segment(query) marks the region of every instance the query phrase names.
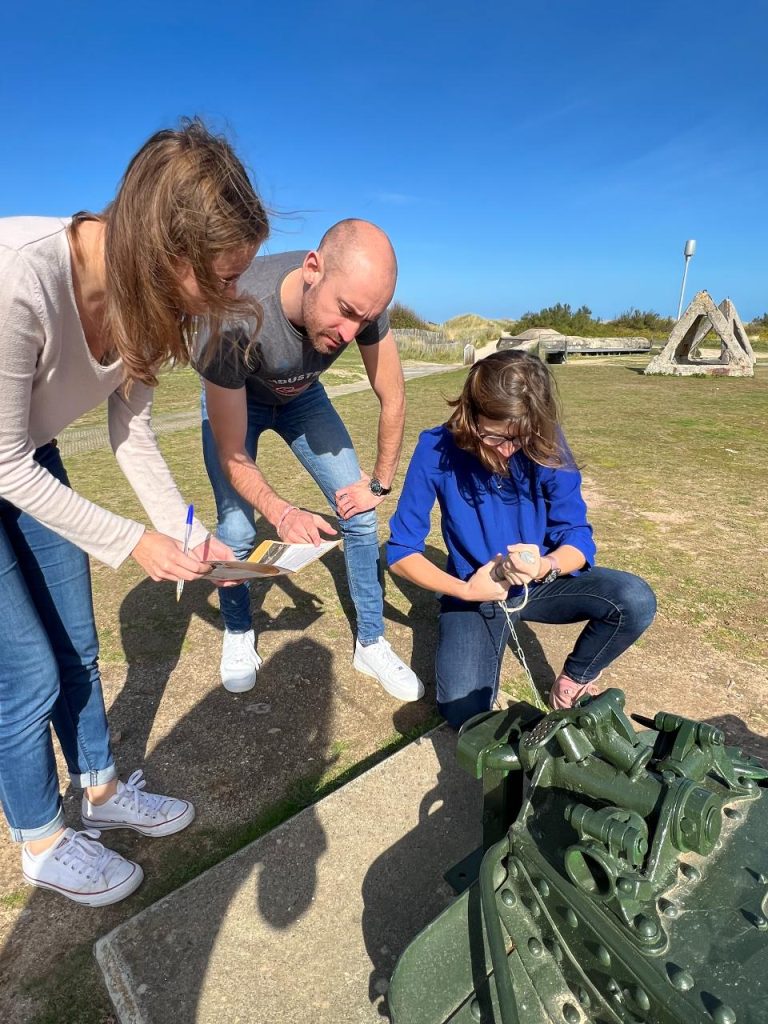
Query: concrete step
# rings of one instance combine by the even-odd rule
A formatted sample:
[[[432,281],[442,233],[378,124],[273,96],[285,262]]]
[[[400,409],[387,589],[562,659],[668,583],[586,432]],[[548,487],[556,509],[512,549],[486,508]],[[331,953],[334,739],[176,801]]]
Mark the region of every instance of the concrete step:
[[[95,952],[121,1024],[348,1024],[379,1024],[386,1013],[385,992],[397,958],[413,937],[453,899],[442,874],[478,846],[481,838],[481,784],[461,771],[455,762],[456,735],[443,727],[415,742],[111,932],[96,944]]]

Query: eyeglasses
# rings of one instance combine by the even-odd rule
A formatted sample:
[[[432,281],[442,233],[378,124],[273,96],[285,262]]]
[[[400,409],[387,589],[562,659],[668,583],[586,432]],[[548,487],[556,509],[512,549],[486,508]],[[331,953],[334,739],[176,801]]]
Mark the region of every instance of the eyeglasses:
[[[498,447],[505,443],[509,443],[518,448],[522,448],[523,442],[520,437],[505,435],[501,435],[489,433],[479,433],[479,436],[482,441],[491,447]]]

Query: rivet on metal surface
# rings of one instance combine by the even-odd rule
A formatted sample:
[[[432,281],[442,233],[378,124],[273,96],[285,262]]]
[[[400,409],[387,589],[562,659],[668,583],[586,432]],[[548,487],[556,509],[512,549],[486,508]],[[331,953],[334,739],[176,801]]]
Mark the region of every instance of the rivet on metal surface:
[[[596,953],[598,961],[604,966],[609,966],[611,962],[611,957],[609,952],[604,946],[600,945],[597,949]]]
[[[577,927],[579,922],[576,914],[572,908],[567,908],[565,915],[565,919],[568,925],[573,928]]]
[[[576,1007],[569,1003],[565,1003],[562,1011],[564,1020],[569,1024],[578,1024],[581,1018],[581,1015]]]
[[[687,971],[672,962],[667,965],[667,973],[672,986],[679,991],[689,991],[695,984],[693,976]]]
[[[743,812],[737,808],[733,807],[726,807],[724,810],[724,814],[729,818],[735,820],[740,820],[743,816]]]
[[[504,904],[509,907],[514,906],[517,900],[515,893],[510,888],[506,888],[501,891],[501,899]]]
[[[589,1008],[591,1004],[591,1000],[588,991],[583,987],[579,987],[576,993],[578,999],[580,1004],[585,1008]]]
[[[631,880],[627,878],[620,878],[617,883],[617,887],[620,892],[625,893],[632,893],[633,885]]]
[[[680,867],[680,871],[684,878],[690,881],[698,881],[701,876],[701,871],[693,865],[685,862],[681,862]]]
[[[607,990],[611,993],[616,993],[620,992],[620,986],[618,982],[613,978],[609,978],[609,979],[606,985]]]
[[[650,1008],[650,1000],[646,992],[638,986],[632,991],[633,998],[638,1007],[643,1011],[647,1012]]]
[[[480,1021],[482,1016],[480,1004],[478,999],[474,998],[470,1005],[470,1012],[472,1016],[475,1020]]]
[[[517,879],[519,874],[519,868],[517,864],[514,860],[510,859],[508,865],[508,871],[509,877],[513,879]]]
[[[665,916],[673,919],[678,917],[680,912],[679,907],[670,900],[663,898],[659,900],[659,910]]]
[[[658,933],[658,927],[654,921],[644,915],[640,914],[634,920],[634,926],[641,937],[649,939],[655,937]]]
[[[534,900],[531,904],[529,909],[531,915],[534,919],[538,919],[541,915],[542,911],[538,903]]]
[[[550,889],[549,885],[545,879],[540,879],[537,884],[537,888],[541,896],[546,898],[550,894]]]
[[[528,948],[531,954],[537,957],[542,955],[544,951],[543,944],[537,938],[533,937],[528,940]]]
[[[737,1017],[735,1012],[731,1007],[721,1003],[712,1013],[712,1017],[715,1024],[735,1024]]]
[[[549,939],[546,944],[555,960],[561,960],[563,956],[562,946],[554,939]]]

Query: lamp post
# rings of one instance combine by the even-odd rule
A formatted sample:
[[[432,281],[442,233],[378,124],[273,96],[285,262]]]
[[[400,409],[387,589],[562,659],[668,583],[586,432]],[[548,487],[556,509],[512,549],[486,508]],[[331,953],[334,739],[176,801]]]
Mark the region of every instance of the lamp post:
[[[679,321],[682,312],[684,295],[689,261],[695,253],[696,247],[696,240],[687,240],[684,249],[684,255],[685,261],[678,310],[676,320]]]

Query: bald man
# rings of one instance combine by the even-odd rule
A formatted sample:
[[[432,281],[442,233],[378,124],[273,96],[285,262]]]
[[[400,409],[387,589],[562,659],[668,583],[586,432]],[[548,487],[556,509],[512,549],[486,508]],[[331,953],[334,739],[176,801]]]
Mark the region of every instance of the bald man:
[[[369,222],[351,219],[339,222],[327,231],[316,250],[255,258],[238,285],[263,304],[264,322],[255,340],[240,332],[238,344],[223,345],[218,355],[199,367],[205,380],[203,402],[203,444],[206,467],[216,497],[219,536],[242,559],[252,551],[256,536],[254,509],[271,523],[283,541],[317,544],[338,532],[320,516],[297,507],[275,491],[256,464],[258,439],[269,428],[283,438],[326,496],[341,531],[349,588],[356,612],[357,632],[353,664],[357,670],[377,679],[388,693],[404,702],[418,700],[425,690],[416,675],[394,652],[384,637],[383,600],[375,508],[389,496],[400,453],[405,413],[403,374],[386,312],[394,292],[398,267],[392,246],[384,231]],[[361,470],[348,432],[318,378],[353,341],[358,344],[366,373],[380,404],[376,460],[370,476]],[[247,584],[219,590],[225,629],[221,668],[222,685],[233,693],[253,688],[261,659],[257,652]]]

